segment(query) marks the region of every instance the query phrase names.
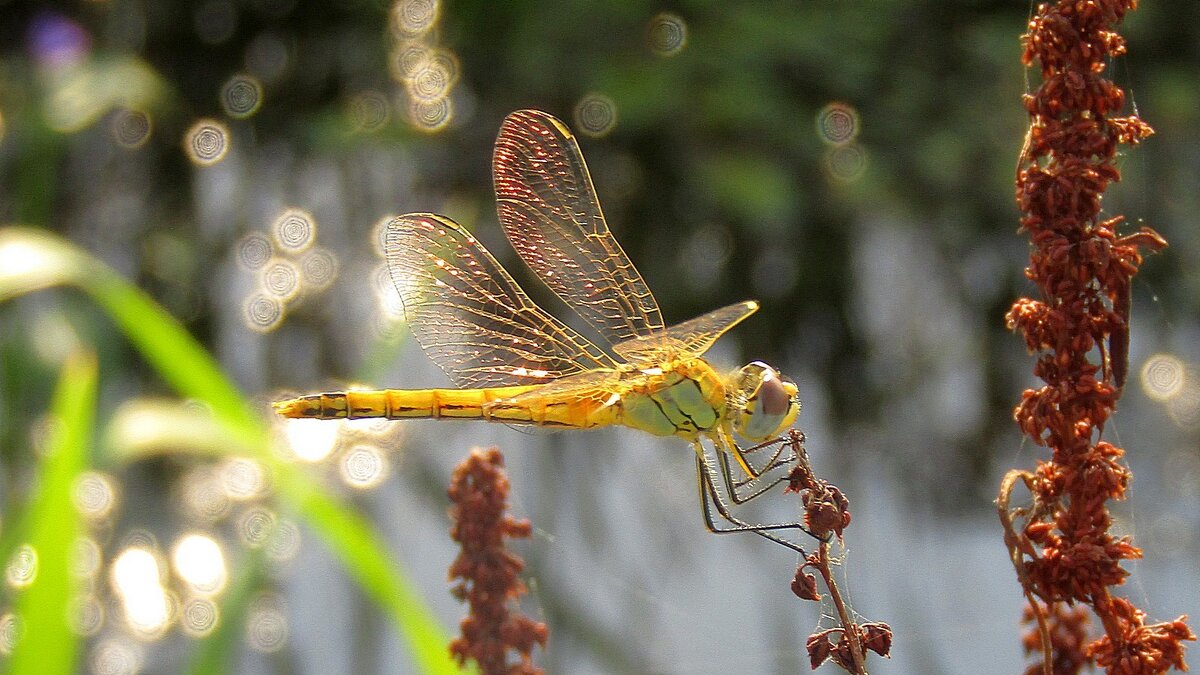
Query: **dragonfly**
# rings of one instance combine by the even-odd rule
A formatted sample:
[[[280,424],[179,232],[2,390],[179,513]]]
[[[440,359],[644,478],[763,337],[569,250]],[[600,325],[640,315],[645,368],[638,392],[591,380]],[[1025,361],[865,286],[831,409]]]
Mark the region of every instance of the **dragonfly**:
[[[499,219],[510,244],[536,276],[606,342],[602,348],[537,305],[477,239],[452,219],[431,213],[414,213],[393,218],[385,229],[386,264],[401,300],[405,323],[428,357],[444,371],[457,388],[337,391],[306,395],[274,403],[275,410],[285,418],[485,420],[519,426],[588,429],[620,425],[658,436],[684,438],[696,452],[697,484],[706,528],[713,532],[752,532],[804,553],[778,531],[805,528],[799,523],[762,524],[744,521],[729,509],[720,489],[737,505],[749,501],[784,479],[760,480],[767,472],[796,459],[795,449],[786,454],[784,436],[802,408],[796,383],[758,360],[727,373],[713,366],[703,356],[721,336],[759,309],[757,301],[738,302],[667,328],[653,294],[608,227],[578,143],[566,125],[548,113],[522,109],[505,117],[494,147],[493,174]],[[769,460],[755,463],[750,455],[774,448]],[[714,445],[715,465],[706,454],[703,439]],[[719,525],[711,512],[714,508],[725,522]]]

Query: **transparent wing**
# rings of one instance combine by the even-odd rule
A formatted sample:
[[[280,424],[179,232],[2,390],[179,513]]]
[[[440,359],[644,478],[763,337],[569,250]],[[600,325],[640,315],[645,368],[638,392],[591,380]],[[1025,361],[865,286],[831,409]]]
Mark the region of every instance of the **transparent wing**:
[[[432,214],[409,214],[390,221],[386,233],[386,255],[389,271],[402,300],[406,323],[427,354],[459,387],[470,388],[542,383],[595,369],[616,367],[612,359],[596,346],[534,304],[496,260],[465,230],[448,218]]]
[[[727,331],[755,312],[759,306],[756,301],[745,301],[718,309],[650,335],[637,337],[615,345],[613,350],[621,357],[632,364],[646,364],[659,363],[681,356],[698,356],[703,354]]]
[[[613,345],[635,337],[649,335],[664,328],[659,307],[646,284],[608,229],[578,144],[564,123],[545,113],[531,109],[511,113],[503,123],[496,142],[493,165],[499,217],[508,238],[521,257],[554,292]]]

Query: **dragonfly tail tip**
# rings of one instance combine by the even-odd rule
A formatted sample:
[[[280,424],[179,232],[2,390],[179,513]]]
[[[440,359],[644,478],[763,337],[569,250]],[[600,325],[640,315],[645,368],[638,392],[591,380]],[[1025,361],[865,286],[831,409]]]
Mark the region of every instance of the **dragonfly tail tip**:
[[[271,404],[275,412],[281,416],[287,418],[295,418],[304,417],[301,413],[302,404],[302,399],[290,399],[282,401],[276,401]]]

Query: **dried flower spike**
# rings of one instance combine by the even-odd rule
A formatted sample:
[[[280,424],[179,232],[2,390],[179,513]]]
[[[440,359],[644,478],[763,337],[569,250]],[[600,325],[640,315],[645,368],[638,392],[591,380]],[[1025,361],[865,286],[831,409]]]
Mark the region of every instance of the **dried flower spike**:
[[[1005,477],[997,502],[1010,554],[1037,628],[1024,638],[1027,651],[1041,651],[1042,663],[1027,672],[1072,673],[1091,663],[1121,674],[1161,673],[1173,667],[1185,670],[1182,641],[1195,639],[1181,617],[1171,623],[1144,625],[1142,612],[1110,592],[1129,575],[1120,563],[1143,555],[1127,537],[1112,536],[1107,501],[1124,498],[1131,475],[1122,461],[1123,450],[1100,438],[1121,393],[1127,371],[1131,280],[1142,262],[1142,251],[1162,249],[1166,242],[1149,227],[1127,236],[1117,236],[1123,217],[1100,219],[1102,193],[1121,176],[1113,160],[1120,144],[1136,144],[1153,130],[1136,116],[1114,117],[1124,104],[1124,92],[1102,75],[1110,59],[1124,53],[1127,46],[1114,29],[1137,0],[1061,0],[1040,5],[1023,38],[1025,65],[1039,64],[1043,83],[1022,101],[1032,120],[1020,158],[1016,196],[1033,246],[1026,275],[1039,288],[1041,299],[1022,298],[1008,311],[1008,325],[1022,334],[1029,350],[1038,355],[1034,371],[1046,384],[1024,392],[1013,416],[1024,433],[1052,454],[1033,471],[1012,471]],[[1066,607],[1079,602],[1092,607],[1105,636],[1087,645],[1084,616]],[[1033,499],[1030,508],[1009,508],[1015,486],[1026,485]],[[1093,349],[1100,353],[1100,363],[1090,360]]]
[[[505,547],[505,538],[528,538],[531,531],[530,523],[507,515],[509,482],[503,470],[503,457],[497,448],[476,448],[455,468],[448,493],[451,500],[452,538],[461,544],[461,552],[449,569],[450,580],[459,580],[450,590],[456,597],[469,603],[470,612],[460,625],[462,635],[450,644],[451,653],[462,663],[469,659],[476,661],[485,675],[513,674],[532,675],[544,672],[533,665],[531,654],[535,644],[544,647],[548,639],[548,627],[509,608],[527,589],[518,576],[525,566],[523,560]],[[520,663],[509,664],[509,650],[516,651]]]

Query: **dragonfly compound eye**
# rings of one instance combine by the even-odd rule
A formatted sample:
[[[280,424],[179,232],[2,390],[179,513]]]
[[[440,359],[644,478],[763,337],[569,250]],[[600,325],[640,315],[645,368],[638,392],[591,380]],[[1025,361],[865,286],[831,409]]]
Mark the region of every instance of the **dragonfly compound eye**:
[[[799,411],[799,403],[796,384],[781,377],[775,369],[760,362],[754,362],[741,369],[738,380],[740,407],[735,422],[736,431],[748,440],[761,441],[775,437],[793,422]]]

